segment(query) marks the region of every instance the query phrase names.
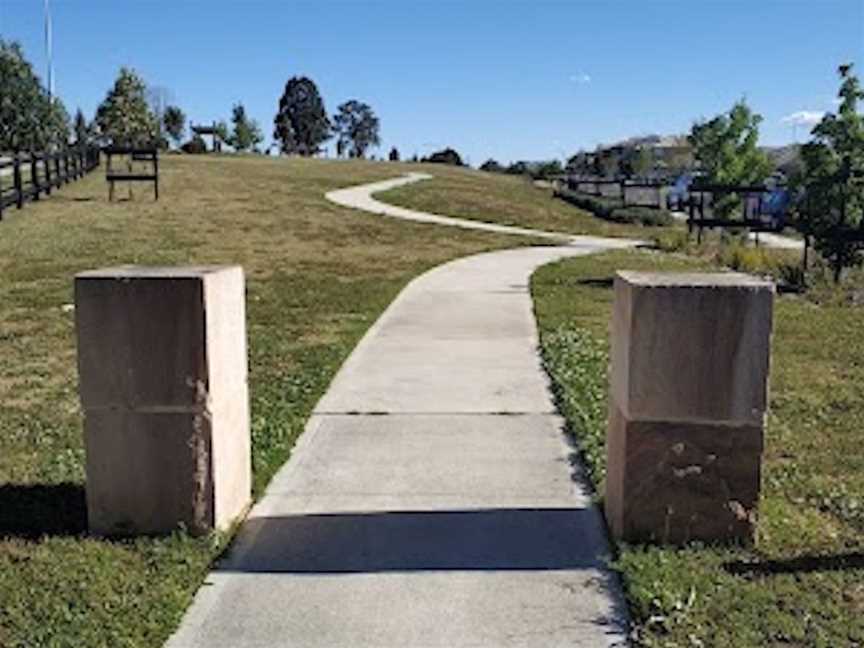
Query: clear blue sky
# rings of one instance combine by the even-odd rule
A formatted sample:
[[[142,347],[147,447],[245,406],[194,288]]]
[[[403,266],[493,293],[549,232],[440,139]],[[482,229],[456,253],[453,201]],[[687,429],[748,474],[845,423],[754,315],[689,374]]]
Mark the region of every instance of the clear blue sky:
[[[764,118],[762,141],[770,145],[791,141],[796,134],[788,116],[830,110],[837,88],[836,65],[852,60],[864,76],[864,0],[757,1],[662,0],[541,2],[471,1],[291,2],[287,0],[52,0],[56,89],[71,112],[79,105],[90,118],[122,64],[136,68],[149,84],[166,87],[193,121],[228,119],[232,103],[242,101],[270,137],[277,101],[288,77],[307,74],[318,84],[330,113],[344,100],[356,98],[371,104],[381,119],[382,153],[395,144],[405,156],[452,145],[476,165],[491,156],[503,161],[565,157],[576,150],[638,134],[684,132],[695,119],[720,113],[743,95]],[[29,59],[44,78],[43,0],[0,0],[0,37],[21,42]],[[806,140],[807,126],[798,126],[797,137]]]

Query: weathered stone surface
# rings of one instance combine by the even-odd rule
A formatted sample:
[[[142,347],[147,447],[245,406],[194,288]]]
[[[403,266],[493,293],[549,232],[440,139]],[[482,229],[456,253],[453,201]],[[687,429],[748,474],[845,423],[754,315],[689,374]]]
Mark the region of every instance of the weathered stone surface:
[[[184,525],[195,533],[227,528],[248,506],[251,495],[251,475],[243,271],[238,267],[147,268],[131,266],[81,273],[75,281],[80,389],[85,418],[88,516],[91,532],[102,534],[165,533]]]
[[[612,326],[612,393],[626,416],[632,419],[719,421],[761,425],[767,401],[767,384],[772,318],[773,284],[739,273],[685,274],[620,272],[615,280],[615,303]]]
[[[608,458],[605,507],[613,535],[624,540],[680,543],[692,540],[717,541],[753,540],[758,500],[772,320],[773,284],[741,274],[663,274],[620,272],[616,278],[612,330],[612,366],[607,447]]]
[[[752,425],[732,426],[691,422],[629,421],[612,402],[608,435],[609,453],[605,507],[607,519],[614,536],[628,540],[678,544],[690,541],[753,541],[760,484],[760,462],[763,444],[763,429]]]

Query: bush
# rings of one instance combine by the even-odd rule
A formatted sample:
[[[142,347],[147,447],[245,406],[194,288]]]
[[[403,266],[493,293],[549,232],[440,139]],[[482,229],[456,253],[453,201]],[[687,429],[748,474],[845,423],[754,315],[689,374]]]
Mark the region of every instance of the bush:
[[[629,206],[613,210],[610,220],[618,222],[636,224],[655,227],[672,225],[673,221],[671,214],[667,211],[662,209],[658,209],[642,206]]]
[[[421,161],[425,162],[447,164],[458,166],[464,166],[460,155],[453,148],[448,148],[436,152]]]
[[[587,210],[599,218],[617,223],[636,224],[646,226],[666,226],[672,224],[673,220],[671,214],[665,210],[641,206],[634,206],[622,207],[617,199],[598,197],[563,189],[556,192],[556,196],[580,208]]]
[[[185,153],[190,154],[203,154],[207,152],[206,144],[202,137],[197,135],[181,146],[181,150]]]

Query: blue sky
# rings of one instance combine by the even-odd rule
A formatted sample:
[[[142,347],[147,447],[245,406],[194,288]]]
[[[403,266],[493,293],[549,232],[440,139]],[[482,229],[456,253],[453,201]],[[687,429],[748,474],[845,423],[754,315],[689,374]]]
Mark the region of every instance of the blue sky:
[[[90,118],[122,65],[132,66],[152,85],[165,87],[193,121],[228,119],[232,104],[241,100],[269,137],[278,99],[288,77],[307,74],[318,84],[330,113],[343,101],[356,97],[372,105],[381,119],[382,154],[395,144],[404,155],[422,154],[450,144],[476,165],[491,156],[500,160],[562,158],[578,150],[636,134],[685,132],[696,118],[714,116],[743,96],[764,116],[762,143],[778,144],[806,137],[808,116],[833,108],[838,63],[853,61],[864,76],[864,0],[757,1],[665,0],[539,2],[469,1],[292,2],[284,0],[52,0],[56,90],[71,111],[80,106]],[[29,59],[44,78],[43,0],[0,0],[0,37],[21,42]]]

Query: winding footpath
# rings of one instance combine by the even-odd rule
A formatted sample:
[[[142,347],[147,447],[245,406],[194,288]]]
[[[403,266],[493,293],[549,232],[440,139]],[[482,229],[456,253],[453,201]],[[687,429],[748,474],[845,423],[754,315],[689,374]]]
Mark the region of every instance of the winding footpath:
[[[515,249],[467,257],[435,268],[410,283],[361,340],[319,403],[293,453],[242,526],[231,550],[210,575],[167,648],[360,647],[572,646],[591,648],[625,645],[627,619],[618,584],[606,566],[609,550],[601,516],[587,494],[574,449],[568,445],[538,357],[538,341],[528,283],[534,269],[555,260],[633,243],[563,235],[570,245]],[[340,204],[409,220],[535,236],[537,232],[402,210],[374,200],[371,194],[410,180],[402,179],[332,192],[327,197]]]
[[[495,233],[551,239],[566,244],[593,245],[605,248],[632,247],[637,242],[627,240],[574,235],[565,233],[546,231],[438,215],[395,206],[376,200],[373,195],[408,184],[432,178],[430,174],[418,173],[408,173],[402,177],[333,191],[326,194],[327,199],[342,206],[399,219]]]

